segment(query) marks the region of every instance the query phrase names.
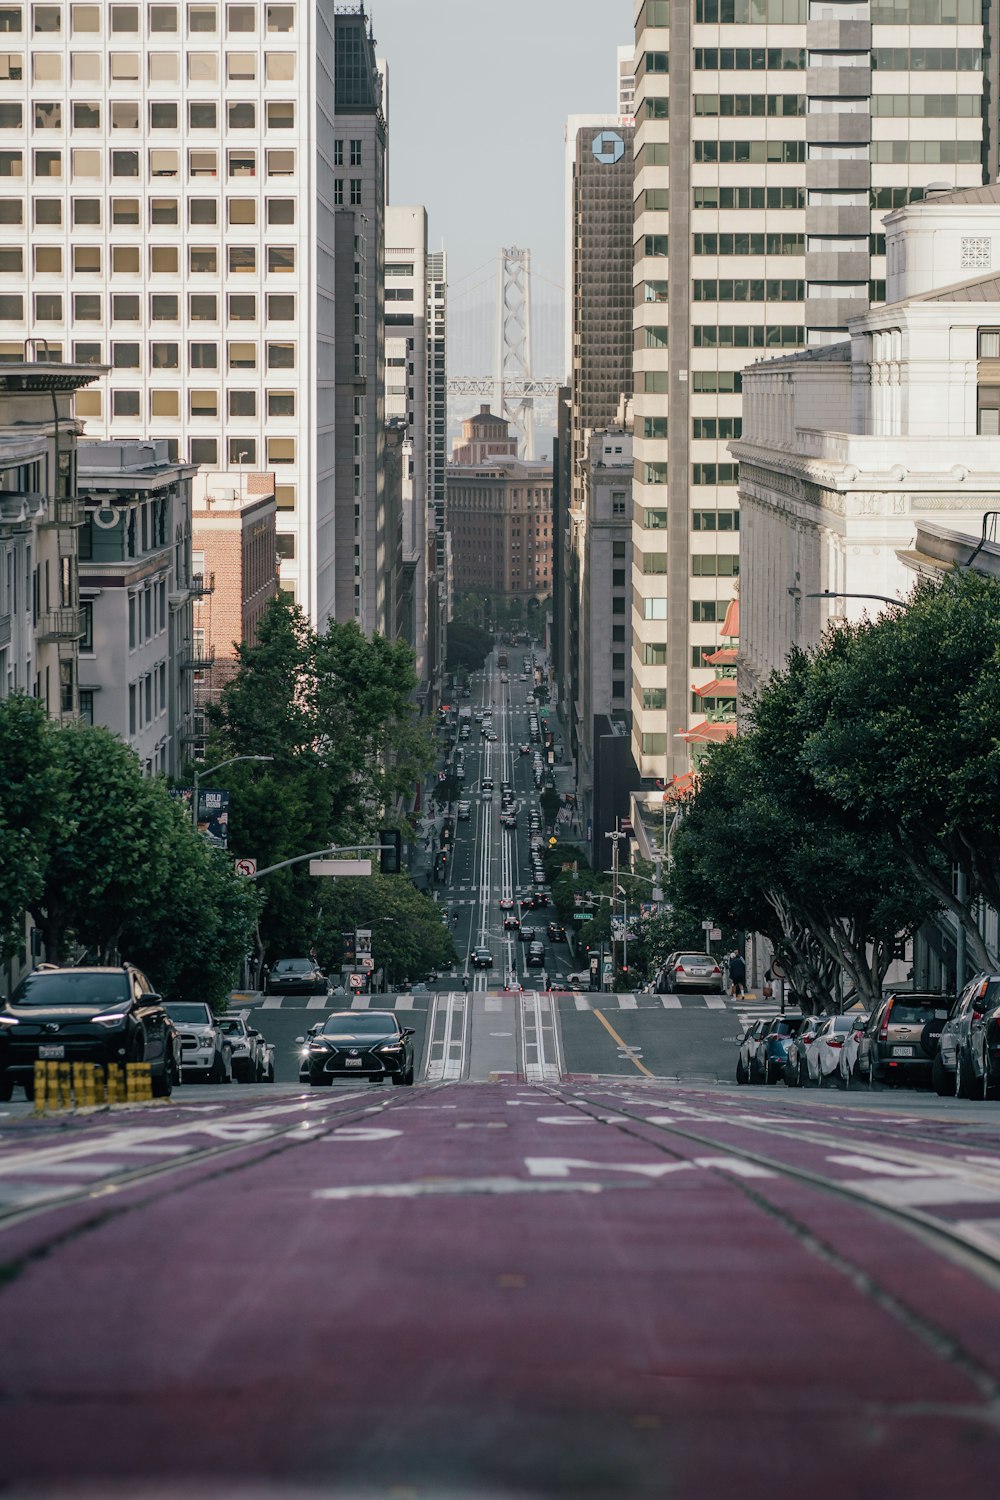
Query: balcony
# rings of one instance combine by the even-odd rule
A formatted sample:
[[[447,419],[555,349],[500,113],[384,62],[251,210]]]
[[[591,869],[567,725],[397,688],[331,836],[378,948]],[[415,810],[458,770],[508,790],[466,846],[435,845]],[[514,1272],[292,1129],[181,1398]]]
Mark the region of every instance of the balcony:
[[[191,670],[196,671],[209,669],[217,662],[214,647],[206,644],[194,646],[182,659],[180,663],[182,670]]]
[[[49,611],[40,615],[36,629],[36,638],[39,643],[79,640],[83,634],[80,610],[67,607]]]
[[[214,593],[214,573],[191,573],[188,591],[192,597],[201,597]]]

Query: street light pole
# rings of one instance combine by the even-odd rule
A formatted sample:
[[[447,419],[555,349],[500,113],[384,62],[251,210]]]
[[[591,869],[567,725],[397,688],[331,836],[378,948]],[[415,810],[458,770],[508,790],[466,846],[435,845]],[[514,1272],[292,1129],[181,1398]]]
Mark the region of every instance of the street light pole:
[[[857,599],[874,600],[888,604],[901,609],[907,608],[905,602],[895,598],[878,594],[845,592],[832,590],[824,590],[805,594],[807,598],[850,599]]]
[[[237,762],[249,761],[268,762],[273,761],[274,757],[269,755],[243,755],[230,758],[204,771],[199,770],[197,764],[194,773],[194,780],[192,802],[192,827],[197,833],[198,825],[200,783],[203,776],[209,776]]]

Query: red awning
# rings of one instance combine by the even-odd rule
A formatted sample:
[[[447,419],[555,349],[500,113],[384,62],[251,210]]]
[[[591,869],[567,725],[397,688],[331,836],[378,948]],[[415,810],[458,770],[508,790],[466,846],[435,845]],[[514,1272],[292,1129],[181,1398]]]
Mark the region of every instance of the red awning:
[[[685,740],[690,744],[720,744],[737,733],[737,725],[735,721],[717,722],[710,722],[706,720],[699,723],[686,730],[679,731],[676,736]]]
[[[737,684],[734,678],[716,678],[708,683],[700,686],[693,686],[692,691],[700,697],[737,697]]]

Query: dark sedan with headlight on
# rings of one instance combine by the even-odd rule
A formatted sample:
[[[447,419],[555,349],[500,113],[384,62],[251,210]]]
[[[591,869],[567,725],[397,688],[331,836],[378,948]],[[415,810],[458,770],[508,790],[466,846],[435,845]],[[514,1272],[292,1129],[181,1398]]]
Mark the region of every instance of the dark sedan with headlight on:
[[[21,1083],[31,1097],[36,1060],[107,1065],[135,1062],[150,1062],[153,1095],[168,1096],[174,1084],[180,1081],[181,1049],[177,1029],[145,975],[131,964],[114,967],[61,968],[44,964],[24,978],[0,1012],[0,1099],[10,1099],[14,1085]]]
[[[393,1011],[334,1011],[308,1042],[308,1073],[310,1086],[328,1086],[338,1079],[362,1078],[375,1083],[389,1076],[395,1085],[412,1085],[414,1080],[413,1028],[402,1026]]]
[[[324,995],[329,991],[327,978],[312,959],[304,958],[284,958],[278,960],[269,973],[264,987],[266,995]]]

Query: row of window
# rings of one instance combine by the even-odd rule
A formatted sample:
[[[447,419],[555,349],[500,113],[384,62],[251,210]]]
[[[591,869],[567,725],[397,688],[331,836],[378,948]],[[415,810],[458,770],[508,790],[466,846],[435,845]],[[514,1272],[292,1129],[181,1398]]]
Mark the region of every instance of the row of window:
[[[742,431],[742,419],[738,417],[695,417],[692,421],[692,438],[699,439],[724,441],[740,438]]]
[[[179,420],[181,416],[180,392],[173,389],[153,389],[148,394],[149,417],[154,421],[159,418]],[[220,415],[220,393],[215,390],[189,390],[187,406],[189,418],[218,420]],[[258,415],[258,393],[254,390],[231,390],[226,391],[226,414],[229,419],[256,419]],[[115,388],[111,393],[110,415],[116,418],[140,418],[142,414],[141,391]],[[75,409],[77,417],[101,421],[104,416],[103,392],[97,390],[77,392]],[[270,417],[288,417],[295,415],[295,393],[287,391],[267,391],[266,396],[266,414]]]
[[[806,21],[808,0],[696,0],[695,19],[698,23],[717,24],[801,24]]]
[[[925,71],[960,71],[983,72],[983,51],[978,48],[930,47],[916,47],[874,48],[870,54],[872,67],[877,70],[906,72]]]
[[[692,329],[692,346],[698,348],[772,348],[777,347],[786,348],[801,347],[804,343],[804,327],[791,325],[718,325],[694,325]]]
[[[728,279],[697,279],[693,281],[692,300],[696,302],[767,302],[789,301],[802,302],[805,294],[805,281],[787,278],[779,279]]]
[[[806,205],[806,193],[803,187],[771,187],[725,186],[713,185],[694,185],[693,190],[693,208],[724,209],[803,209]]]
[[[101,227],[103,214],[103,199],[94,197],[74,197],[71,201],[71,221],[74,227]],[[63,199],[50,197],[35,197],[32,201],[32,218],[36,228],[60,227],[63,223]],[[115,227],[141,227],[140,199],[112,197],[109,223]],[[219,199],[189,198],[188,202],[188,224],[192,227],[209,227],[218,225]],[[232,226],[251,226],[257,223],[257,198],[229,197],[226,201],[228,223]],[[265,198],[265,222],[269,227],[294,225],[296,216],[294,198]],[[179,211],[178,199],[155,198],[148,199],[150,227],[177,226]],[[24,200],[0,196],[0,225],[18,226],[24,223]],[[122,252],[137,253],[135,247],[115,247],[114,255]]]
[[[60,130],[69,125],[73,131],[102,131],[104,126],[101,102],[72,100],[65,109],[61,101],[35,101],[31,105],[30,119],[35,130]],[[162,129],[176,131],[179,127],[180,107],[175,100],[152,100],[148,106],[148,126],[151,131]],[[257,105],[251,101],[230,101],[225,108],[225,127],[231,131],[257,129]],[[112,130],[140,130],[140,108],[138,100],[111,101],[109,108],[109,122]],[[296,123],[294,102],[274,100],[265,103],[264,118],[267,129],[292,129]],[[214,102],[190,103],[188,109],[189,129],[218,130],[218,107]],[[0,101],[0,128],[7,130],[22,129],[24,124],[24,107],[20,101]]]
[[[977,117],[981,115],[983,107],[982,95],[975,94],[953,94],[948,95],[928,94],[873,94],[870,99],[870,112],[873,117],[923,117],[930,118]]]
[[[106,61],[102,53],[75,51],[70,56],[69,77],[73,84],[102,85],[106,76],[108,84],[139,84],[143,76],[142,55],[134,52],[110,52]],[[265,83],[294,81],[296,74],[296,57],[292,52],[265,52],[262,72],[257,53],[226,51],[224,59],[224,76],[226,83],[256,83],[259,75]],[[150,86],[177,86],[181,79],[181,59],[178,53],[156,51],[146,54],[145,77]],[[186,56],[185,76],[189,85],[217,85],[220,77],[220,54],[190,51]],[[32,82],[37,83],[63,83],[63,60],[60,53],[32,53]],[[3,61],[3,81],[24,82],[24,54],[5,50],[0,56]]]
[[[59,322],[64,320],[68,300],[59,292],[34,293],[34,316],[36,321]],[[180,297],[172,293],[151,293],[149,297],[149,320],[156,322],[180,322]],[[226,312],[229,321],[258,322],[258,297],[254,294],[234,294],[226,297]],[[214,294],[188,294],[188,321],[218,322],[220,298]],[[111,294],[111,321],[118,323],[141,322],[141,302],[139,294]],[[103,299],[101,293],[73,293],[73,317],[79,321],[103,321]],[[1,293],[0,298],[0,321],[24,322],[24,296],[16,293]],[[267,318],[276,321],[294,320],[294,297],[278,298],[275,304],[276,312],[271,312],[272,298],[267,296]]]
[[[226,175],[230,180],[257,177],[259,157],[268,178],[293,176],[296,169],[296,151],[291,148],[271,148],[259,153],[256,149],[233,148],[226,151]],[[100,147],[73,148],[69,154],[72,178],[77,179],[101,179],[104,153]],[[141,175],[142,152],[134,149],[111,149],[108,154],[109,175],[113,179],[138,179]],[[63,178],[65,152],[61,149],[38,148],[31,153],[34,179],[59,179]],[[171,178],[180,176],[180,151],[174,148],[150,148],[148,152],[148,174],[150,178]],[[22,177],[24,173],[24,151],[3,149],[0,153],[0,177]],[[217,176],[217,172],[203,162],[198,171],[191,171],[191,177]],[[215,152],[202,155],[214,157]]]
[[[696,485],[733,485],[737,483],[737,473],[738,465],[734,463],[695,463],[691,465],[692,483]],[[635,479],[648,486],[668,484],[668,467],[666,462],[643,462],[635,460]]]
[[[805,235],[790,233],[699,233],[693,234],[693,251],[695,255],[779,256],[805,254]]]
[[[874,164],[971,164],[980,162],[983,149],[979,139],[953,141],[913,140],[875,141],[870,145],[870,161]]]
[[[31,30],[34,35],[59,35],[65,30],[72,36],[100,34],[102,30],[103,5],[90,3],[56,4],[35,3],[31,7]],[[109,14],[108,28],[111,34],[140,34],[143,10],[146,14],[146,28],[149,36],[179,33],[182,5],[153,3],[145,7],[137,4],[113,3],[107,7]],[[236,3],[223,6],[212,4],[188,4],[187,25],[190,34],[213,34],[219,31],[220,11],[224,11],[227,34],[256,34],[262,8],[259,4]],[[295,24],[295,6],[291,4],[267,4],[263,9],[263,29],[268,33],[291,33]],[[26,7],[22,5],[0,6],[0,33],[23,32]],[[71,24],[64,28],[67,18]]]
[[[231,275],[255,273],[260,269],[275,274],[294,272],[296,263],[295,247],[288,246],[267,246],[259,259],[257,246],[229,245],[225,252],[224,270]],[[190,274],[219,274],[223,266],[223,254],[217,246],[202,247],[188,246],[187,269]],[[35,275],[62,275],[64,262],[63,247],[59,245],[36,245],[31,255]],[[102,247],[74,245],[71,250],[73,275],[104,275]],[[148,253],[149,275],[176,275],[180,273],[180,249],[176,246],[151,246]],[[140,246],[114,246],[111,250],[111,271],[113,275],[137,276],[142,274],[142,259]],[[25,250],[19,246],[0,247],[0,274],[23,274],[25,267]]]
[[[806,142],[802,140],[783,141],[754,139],[726,141],[694,140],[693,161],[697,163],[801,163],[806,160]]]
[[[782,95],[755,94],[694,94],[693,99],[693,111],[695,116],[716,117],[792,117],[803,116],[806,112],[806,99],[802,94]]]
[[[804,70],[806,66],[806,53],[804,48],[694,48],[694,70],[716,71],[743,70]]]
[[[156,670],[147,674],[129,686],[129,731],[133,736],[147,727],[158,717],[166,713],[166,664],[160,664]]]

